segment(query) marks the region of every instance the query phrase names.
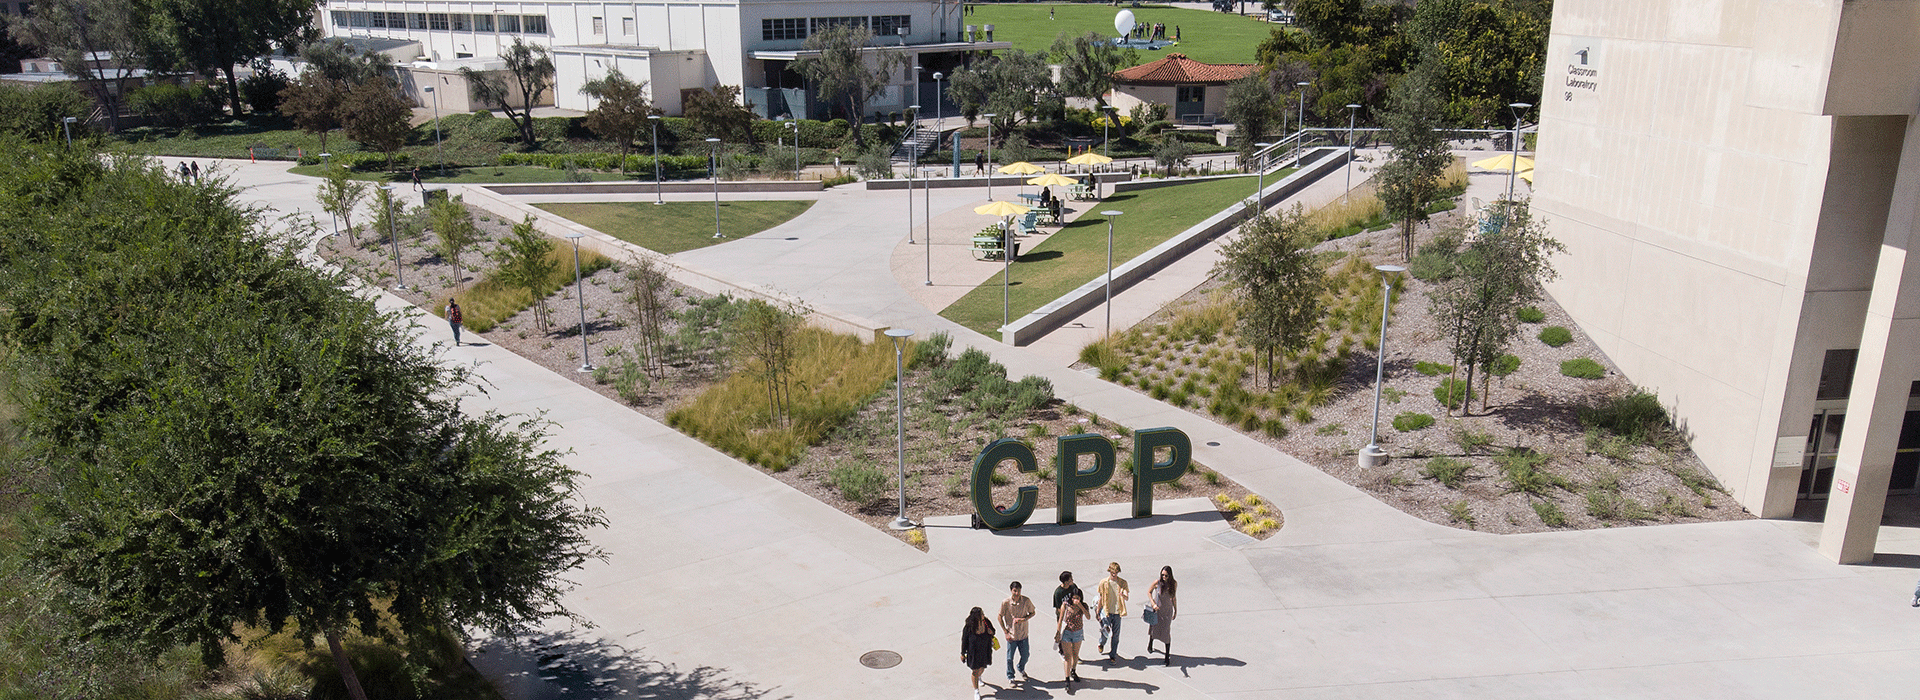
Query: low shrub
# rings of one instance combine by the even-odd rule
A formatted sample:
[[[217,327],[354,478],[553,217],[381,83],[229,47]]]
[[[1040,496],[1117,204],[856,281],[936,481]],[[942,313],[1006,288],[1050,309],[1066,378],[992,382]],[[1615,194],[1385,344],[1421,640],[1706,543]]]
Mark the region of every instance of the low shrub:
[[[1453,365],[1449,365],[1426,361],[1419,361],[1414,364],[1414,369],[1421,374],[1427,376],[1436,376],[1451,373],[1454,369]]]
[[[1599,429],[1639,444],[1651,443],[1654,438],[1670,429],[1671,425],[1668,414],[1655,395],[1642,389],[1637,389],[1630,393],[1606,399],[1594,405],[1579,409],[1577,416],[1583,426]]]
[[[1503,483],[1509,492],[1525,493],[1536,496],[1543,496],[1552,488],[1569,488],[1568,482],[1563,478],[1549,472],[1543,468],[1549,458],[1544,454],[1525,448],[1511,448],[1494,457],[1494,461],[1501,469]]]
[[[894,358],[891,343],[862,342],[858,337],[802,326],[789,343],[794,352],[786,374],[793,389],[787,400],[788,421],[776,420],[769,405],[763,378],[753,369],[735,371],[668,415],[668,424],[716,448],[773,470],[784,467],[800,457],[808,446],[818,443],[828,432],[846,421],[894,376]]]
[[[1533,502],[1531,506],[1543,524],[1556,528],[1564,527],[1569,523],[1567,518],[1554,501],[1541,500]]]
[[[864,508],[882,502],[888,494],[887,488],[888,480],[886,473],[874,464],[862,460],[835,466],[829,472],[829,480],[839,491],[843,498],[859,507]]]
[[[1570,330],[1561,326],[1551,326],[1542,330],[1537,336],[1540,341],[1552,347],[1560,347],[1572,342],[1572,335]]]
[[[909,368],[930,367],[936,367],[946,362],[951,344],[951,336],[943,331],[932,333],[926,340],[915,342],[908,363]]]
[[[1617,490],[1595,486],[1588,489],[1585,495],[1588,515],[1598,519],[1608,521],[1628,521],[1648,519],[1650,515],[1646,509]]]
[[[1545,320],[1545,313],[1536,307],[1530,306],[1519,309],[1516,315],[1519,320],[1525,323],[1539,323]]]
[[[1470,503],[1466,498],[1447,504],[1446,509],[1450,521],[1464,524],[1470,528],[1474,527],[1476,522],[1471,511]]]
[[[1465,379],[1449,378],[1441,381],[1433,391],[1434,398],[1449,409],[1460,408],[1472,400],[1473,394],[1471,387]]]
[[[1471,468],[1471,463],[1447,457],[1436,457],[1431,459],[1420,469],[1419,473],[1451,489],[1457,489],[1462,485],[1466,474]]]
[[[1511,354],[1504,354],[1495,360],[1489,370],[1493,376],[1502,377],[1509,376],[1521,366],[1521,359]]]
[[[1409,432],[1426,428],[1434,424],[1435,420],[1430,414],[1412,412],[1405,412],[1394,417],[1392,424],[1395,429],[1402,432]]]
[[[1604,377],[1606,373],[1605,368],[1594,360],[1584,357],[1563,361],[1560,365],[1560,372],[1565,376],[1586,379],[1598,379]]]

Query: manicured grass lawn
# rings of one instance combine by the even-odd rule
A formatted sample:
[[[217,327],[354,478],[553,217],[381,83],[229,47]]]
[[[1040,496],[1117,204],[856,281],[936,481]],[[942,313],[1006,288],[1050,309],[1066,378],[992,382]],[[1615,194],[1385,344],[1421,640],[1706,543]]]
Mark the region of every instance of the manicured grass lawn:
[[[646,202],[537,204],[539,208],[645,248],[665,254],[671,254],[704,247],[754,234],[786,222],[808,210],[815,202],[810,200],[797,201],[750,201],[722,202],[720,206],[721,231],[727,239],[714,239],[714,208],[711,203],[689,202],[668,202],[660,206]]]
[[[256,146],[285,150],[287,159],[293,158],[296,149],[311,153],[327,151],[339,154],[362,151],[359,144],[338,133],[333,134],[322,149],[319,137],[291,127],[289,122],[268,117],[261,117],[250,120],[238,120],[183,129],[143,128],[125,130],[113,138],[117,143],[110,142],[113,148],[136,154],[218,158],[248,158],[248,148]]]
[[[448,167],[446,176],[440,176],[438,168],[431,164],[422,164],[421,169],[422,181],[428,183],[547,183],[567,181],[567,172],[540,166],[500,166],[461,168]],[[350,179],[378,182],[410,183],[409,170],[396,172],[372,171],[356,171],[348,175]],[[615,181],[636,179],[638,175],[623,176],[618,173],[581,171],[581,175],[592,181]],[[318,177],[323,175],[324,165],[294,166],[288,170],[294,174]]]
[[[1117,194],[1097,203],[1084,203],[1097,211],[1115,209],[1126,213],[1114,220],[1113,257],[1116,266],[1144,252],[1240,200],[1250,197],[1254,188],[1248,177],[1241,177]],[[1016,319],[1105,274],[1107,235],[1106,217],[1095,215],[1081,217],[1030,250],[1024,247],[1010,269],[1010,319]],[[940,312],[943,317],[995,338],[1002,323],[1002,280],[999,273]]]
[[[1178,25],[1182,36],[1182,42],[1156,51],[1136,50],[1138,64],[1162,59],[1167,53],[1180,52],[1197,61],[1216,64],[1256,62],[1256,47],[1278,26],[1259,19],[1215,12],[1148,5],[1137,8],[1119,8],[1103,4],[1053,4],[1021,3],[972,5],[973,13],[965,17],[965,24],[995,24],[995,40],[1012,42],[1014,48],[1032,52],[1044,52],[1050,48],[1058,35],[1078,36],[1092,30],[1107,38],[1115,35],[1113,20],[1119,9],[1132,9],[1138,24],[1164,23],[1170,39]],[[1049,19],[1049,8],[1054,11],[1054,19]]]

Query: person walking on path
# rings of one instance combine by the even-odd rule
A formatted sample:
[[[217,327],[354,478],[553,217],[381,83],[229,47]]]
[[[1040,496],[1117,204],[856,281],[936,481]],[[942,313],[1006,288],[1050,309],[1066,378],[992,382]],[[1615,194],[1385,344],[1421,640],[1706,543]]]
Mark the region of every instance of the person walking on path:
[[[411,182],[416,192],[422,190],[424,186],[424,184],[421,177],[419,168],[416,167],[412,169],[410,176]]]
[[[201,178],[201,171],[200,167],[196,161],[191,161],[190,170],[192,178],[195,183],[199,182]]]
[[[1119,660],[1118,650],[1120,645],[1120,627],[1127,612],[1126,602],[1130,594],[1127,582],[1119,576],[1122,567],[1115,561],[1107,566],[1108,576],[1096,585],[1096,606],[1100,630],[1100,638],[1097,650],[1106,654],[1109,667]]]
[[[984,151],[976,152],[975,166],[976,164],[976,174],[985,174],[985,163],[986,163]]]
[[[1148,617],[1149,631],[1148,655],[1154,652],[1153,642],[1157,640],[1162,643],[1162,650],[1165,655],[1165,665],[1171,666],[1170,637],[1170,624],[1177,616],[1177,584],[1170,566],[1163,566],[1159,577],[1151,587],[1149,593],[1149,602],[1144,614]]]
[[[1071,595],[1080,594],[1081,590],[1073,581],[1073,577],[1071,571],[1062,571],[1059,577],[1060,584],[1053,593],[1052,605],[1057,614],[1064,603]]]
[[[1075,588],[1058,611],[1056,636],[1062,653],[1065,681],[1070,687],[1072,682],[1083,680],[1077,675],[1078,652],[1084,640],[1084,623],[1091,615],[1080,591]]]
[[[971,680],[976,700],[981,697],[980,690],[982,672],[992,663],[992,654],[994,645],[995,629],[980,607],[971,608],[961,636],[961,657],[963,662],[971,671]]]
[[[461,345],[460,337],[462,326],[462,313],[460,308],[456,301],[450,299],[445,311],[445,316],[450,325],[457,347]]]
[[[1017,670],[1021,682],[1031,682],[1024,669],[1030,657],[1029,620],[1038,613],[1031,600],[1022,594],[1022,586],[1017,580],[1010,584],[1010,596],[1000,604],[998,619],[1006,639],[1007,680],[1010,684],[1015,681],[1016,668],[1014,658],[1016,651],[1020,656]]]

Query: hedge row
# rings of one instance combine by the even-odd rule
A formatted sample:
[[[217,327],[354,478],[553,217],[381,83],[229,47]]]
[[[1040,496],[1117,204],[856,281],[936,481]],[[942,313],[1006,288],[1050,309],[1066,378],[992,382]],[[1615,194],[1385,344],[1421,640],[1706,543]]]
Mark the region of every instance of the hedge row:
[[[498,160],[500,165],[530,165],[562,170],[570,168],[611,171],[620,169],[620,155],[611,153],[579,153],[565,154],[543,153],[503,153]],[[708,166],[708,158],[703,155],[687,156],[661,156],[659,160],[663,175],[668,177],[705,176]],[[626,170],[632,172],[650,173],[654,167],[653,157],[649,155],[628,155]]]

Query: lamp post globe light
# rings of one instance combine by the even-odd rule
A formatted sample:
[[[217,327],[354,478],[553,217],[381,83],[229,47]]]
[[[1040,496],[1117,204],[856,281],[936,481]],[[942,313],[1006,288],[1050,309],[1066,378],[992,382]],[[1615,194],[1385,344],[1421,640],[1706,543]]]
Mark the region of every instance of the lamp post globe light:
[[[406,290],[400,256],[400,250],[398,246],[396,221],[393,211],[393,201],[396,188],[391,183],[379,186],[386,194],[386,208],[389,221],[389,229],[396,268],[396,279],[397,283],[395,289],[400,290]]]
[[[1386,454],[1378,445],[1377,440],[1381,393],[1383,380],[1384,357],[1386,353],[1386,334],[1394,275],[1405,272],[1407,268],[1395,265],[1378,265],[1374,268],[1383,273],[1383,304],[1381,332],[1376,361],[1376,383],[1369,444],[1360,451],[1358,458],[1358,468],[1366,469],[1385,462]]]
[[[913,176],[917,166],[917,143],[908,146],[909,156],[909,168],[906,174],[907,194],[907,212],[909,244],[917,244],[914,238],[913,211]],[[918,129],[917,115],[921,105],[915,104],[908,107],[912,114],[911,121],[915,133]]]
[[[993,126],[992,119],[997,116],[994,112],[981,115],[987,122],[988,137],[986,145],[986,162],[988,167],[987,178],[987,191],[989,202],[993,199],[991,190],[993,182],[993,177],[996,171],[992,168],[993,159],[991,153],[993,138]]]
[[[1520,136],[1520,116],[1519,111],[1530,108],[1532,104],[1516,102],[1508,105],[1514,119],[1514,127],[1512,132],[1508,191],[1507,198],[1510,202],[1514,198],[1515,182],[1519,168],[1518,163],[1518,156]]]
[[[715,231],[713,238],[718,239],[723,238],[720,227],[720,204],[718,188],[718,149],[722,141],[717,138],[709,138],[704,140],[710,145],[710,158],[713,170],[713,182],[715,225]]]
[[[1295,84],[1299,88],[1298,95],[1298,109],[1297,120],[1299,125],[1299,129],[1303,137],[1305,128],[1304,117],[1304,99],[1306,88],[1312,84],[1308,82],[1302,81]],[[1295,144],[1295,160],[1297,165],[1298,153],[1304,143],[1304,138],[1297,138]]]
[[[440,125],[439,106],[439,99],[435,86],[425,86],[422,91],[433,94],[434,98],[434,128],[436,140],[436,156],[438,160],[440,174],[444,177],[446,172]]]
[[[934,101],[936,106],[936,134],[942,130],[944,118],[941,89],[942,82],[944,75],[940,72],[936,72],[932,75],[936,83],[936,89],[934,97]]]
[[[653,153],[653,160],[656,188],[656,205],[664,205],[661,191],[661,169],[659,159],[658,126],[662,117],[658,115],[648,115],[652,130],[652,137],[651,142]]]
[[[906,502],[904,490],[904,416],[902,386],[903,370],[901,341],[913,335],[913,330],[894,328],[884,331],[893,340],[896,351],[896,419],[898,462],[898,515],[889,525],[894,530],[911,529],[917,525],[906,517]]]
[[[1108,246],[1105,280],[1104,284],[1106,297],[1105,305],[1106,309],[1106,328],[1104,338],[1111,338],[1111,301],[1112,295],[1111,278],[1113,266],[1113,218],[1123,215],[1123,211],[1113,210],[1104,210],[1099,213],[1107,218],[1107,240]]]
[[[1355,120],[1359,104],[1349,104],[1345,106],[1349,109],[1350,114],[1347,144],[1349,149],[1346,167],[1346,189],[1342,197],[1343,204],[1350,194],[1351,187],[1352,164],[1357,154],[1357,149],[1354,140]]]
[[[581,284],[581,272],[579,258],[579,240],[585,236],[581,232],[565,233],[565,237],[573,242],[573,249],[576,283],[576,295],[579,311],[579,332],[582,344],[582,365],[578,370],[582,372],[591,372],[595,369],[591,362],[589,353],[586,320],[584,313],[584,289]]]

